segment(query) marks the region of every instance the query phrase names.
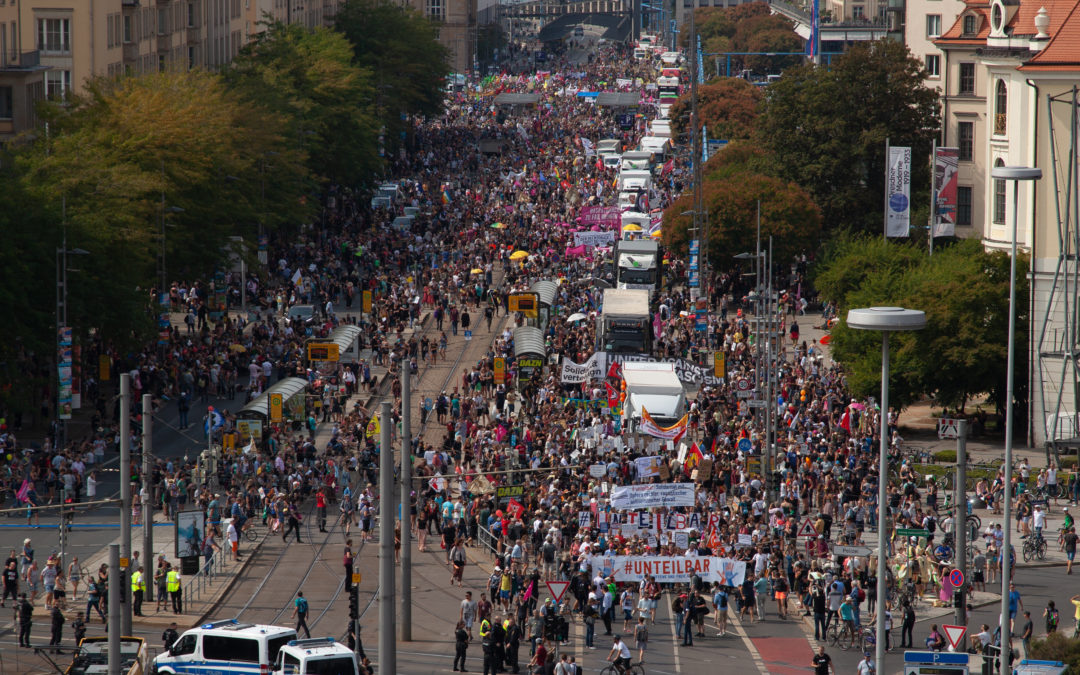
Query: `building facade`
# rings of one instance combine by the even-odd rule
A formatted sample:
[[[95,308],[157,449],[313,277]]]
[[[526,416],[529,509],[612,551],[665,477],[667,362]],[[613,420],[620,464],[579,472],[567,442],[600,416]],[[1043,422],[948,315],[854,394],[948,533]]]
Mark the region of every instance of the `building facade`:
[[[471,72],[476,61],[479,18],[478,0],[402,0],[403,4],[413,8],[438,25],[438,41],[448,50],[450,71],[454,73],[463,74]]]
[[[965,7],[963,0],[905,0],[904,41],[914,56],[924,63],[927,73],[926,86],[942,91],[944,54],[935,42],[948,29],[952,26]]]

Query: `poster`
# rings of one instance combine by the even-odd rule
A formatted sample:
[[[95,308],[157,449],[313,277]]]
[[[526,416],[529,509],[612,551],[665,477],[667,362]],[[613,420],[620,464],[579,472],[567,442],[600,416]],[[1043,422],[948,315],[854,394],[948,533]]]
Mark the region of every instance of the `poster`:
[[[614,509],[623,510],[633,510],[660,507],[689,507],[695,505],[695,485],[691,483],[661,483],[659,484],[642,484],[626,486],[618,486],[614,488],[611,499],[611,504]]]
[[[639,457],[635,458],[635,464],[637,471],[637,479],[642,480],[653,477],[657,477],[660,475],[661,459],[659,456],[648,456],[644,457]]]
[[[888,153],[886,179],[886,216],[885,231],[886,237],[908,237],[910,222],[910,188],[911,166],[911,147],[888,147]]]
[[[199,510],[182,511],[178,513],[174,525],[176,533],[174,544],[174,555],[179,558],[200,556],[201,550],[202,538],[205,527],[205,511]]]
[[[582,224],[588,226],[596,225],[613,228],[621,226],[621,217],[622,209],[618,206],[589,206],[581,209],[578,221]]]
[[[744,582],[747,563],[728,558],[712,557],[616,556],[599,556],[592,559],[592,571],[605,577],[613,576],[616,582],[640,582],[647,576],[653,576],[658,583],[688,583],[695,572],[706,584],[718,582],[727,586],[738,586]]]
[[[600,246],[613,246],[615,241],[615,231],[594,232],[590,231],[574,232],[574,240],[575,246],[591,246],[595,247]]]
[[[934,170],[934,182],[936,193],[935,211],[933,237],[948,237],[955,236],[955,228],[957,219],[958,171],[959,148],[938,147],[936,151]]]

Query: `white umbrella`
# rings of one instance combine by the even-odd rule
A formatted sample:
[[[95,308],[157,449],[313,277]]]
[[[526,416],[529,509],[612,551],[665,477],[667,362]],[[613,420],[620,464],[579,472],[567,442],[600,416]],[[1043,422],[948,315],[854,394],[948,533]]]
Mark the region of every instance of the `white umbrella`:
[[[577,312],[570,315],[566,320],[569,322],[575,322],[583,320],[587,318],[585,314]]]

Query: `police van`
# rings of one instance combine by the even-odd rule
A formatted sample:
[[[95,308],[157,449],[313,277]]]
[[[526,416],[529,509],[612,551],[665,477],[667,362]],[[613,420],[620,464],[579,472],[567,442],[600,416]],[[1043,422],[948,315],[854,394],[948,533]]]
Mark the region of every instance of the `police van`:
[[[149,675],[269,675],[271,664],[277,661],[280,650],[297,639],[296,630],[286,627],[241,623],[235,619],[207,623],[184,632],[168,650],[154,658]]]
[[[326,637],[291,641],[280,649],[273,666],[273,675],[359,675],[356,657],[352,651],[332,638]]]

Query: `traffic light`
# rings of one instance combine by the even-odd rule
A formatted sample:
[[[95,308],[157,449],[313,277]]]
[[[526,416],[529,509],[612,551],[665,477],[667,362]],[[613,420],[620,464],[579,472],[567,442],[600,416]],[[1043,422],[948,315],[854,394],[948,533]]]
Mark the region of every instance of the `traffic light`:
[[[349,596],[349,615],[350,621],[355,621],[359,619],[359,605],[358,586],[353,584]]]
[[[965,607],[966,595],[965,589],[961,588],[956,588],[958,589],[954,589],[953,598],[953,607]]]

